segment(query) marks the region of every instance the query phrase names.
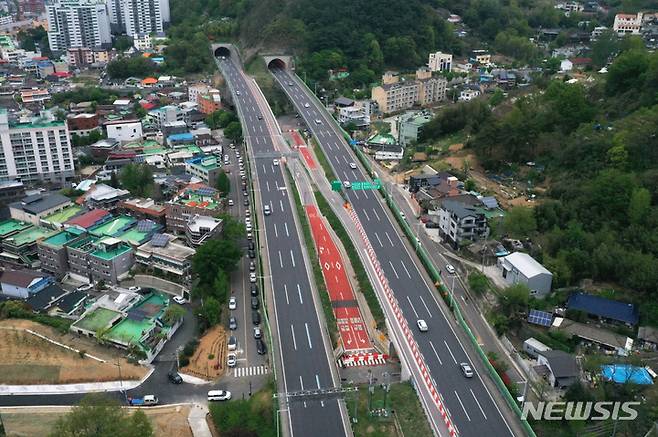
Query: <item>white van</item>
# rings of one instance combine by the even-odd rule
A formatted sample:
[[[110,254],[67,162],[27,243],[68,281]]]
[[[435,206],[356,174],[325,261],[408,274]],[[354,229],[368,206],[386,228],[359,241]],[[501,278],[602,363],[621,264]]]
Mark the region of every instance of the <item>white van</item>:
[[[223,390],[212,390],[207,393],[207,397],[208,401],[221,401],[230,400],[231,398],[231,392]]]

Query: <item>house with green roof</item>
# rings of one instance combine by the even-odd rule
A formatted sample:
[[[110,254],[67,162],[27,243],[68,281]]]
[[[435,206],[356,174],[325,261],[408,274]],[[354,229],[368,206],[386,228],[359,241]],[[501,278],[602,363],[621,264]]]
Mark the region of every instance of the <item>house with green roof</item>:
[[[86,236],[85,233],[76,228],[71,228],[57,233],[50,237],[37,242],[37,246],[38,256],[41,263],[41,269],[50,273],[59,279],[67,274],[69,267],[67,252],[66,246],[71,243],[77,241]]]
[[[84,282],[97,282],[102,280],[107,283],[117,283],[128,275],[134,263],[134,251],[130,245],[114,237],[98,237],[91,235],[86,235],[66,245],[70,276]]]
[[[63,209],[47,216],[41,219],[41,224],[47,227],[50,227],[54,229],[61,229],[65,222],[79,215],[83,212],[83,208],[77,205],[71,205]]]
[[[224,210],[222,201],[217,190],[203,183],[189,185],[178,193],[172,200],[165,205],[166,210],[165,214],[166,218],[167,230],[177,234],[181,234],[185,233],[186,225],[190,217],[197,215],[203,216],[218,217]]]
[[[9,220],[0,221],[0,239],[4,239],[24,230],[32,226],[32,224],[13,219],[7,219]]]
[[[132,217],[125,215],[121,215],[109,221],[89,229],[89,233],[97,237],[101,237],[105,236],[110,237],[116,237],[128,231],[131,227],[137,223],[137,220]]]
[[[37,243],[39,240],[46,239],[57,233],[57,231],[52,230],[37,226],[31,226],[2,240],[1,246],[3,250],[2,257],[9,259],[19,264],[24,264],[31,267],[38,267],[38,256]]]

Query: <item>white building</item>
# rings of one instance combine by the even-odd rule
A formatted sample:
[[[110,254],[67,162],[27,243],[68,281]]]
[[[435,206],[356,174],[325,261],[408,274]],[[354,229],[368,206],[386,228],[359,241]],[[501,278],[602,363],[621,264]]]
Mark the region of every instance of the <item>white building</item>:
[[[428,68],[433,72],[441,71],[445,71],[450,72],[452,69],[452,65],[453,55],[440,52],[429,53]]]
[[[118,120],[105,123],[108,138],[112,138],[124,143],[142,140],[143,137],[142,124],[140,120]]]
[[[55,119],[51,113],[47,111],[42,112],[39,117],[10,123],[6,109],[0,107],[0,138],[1,142],[0,157],[0,178],[19,178],[23,182],[46,180],[60,182],[72,179],[74,175],[74,165],[68,129],[66,123]]]
[[[643,14],[644,13],[640,12],[635,15],[633,14],[624,14],[622,13],[616,14],[613,26],[613,30],[620,36],[628,34],[638,35],[640,32],[642,24]]]
[[[185,227],[185,234],[188,244],[193,247],[197,247],[219,234],[223,228],[222,219],[209,216],[205,216],[196,214],[190,218]]]
[[[563,72],[571,71],[573,68],[573,64],[569,59],[565,59],[561,61],[560,66],[560,71]]]
[[[138,33],[133,36],[133,45],[137,51],[142,51],[152,49],[153,47],[152,39],[149,33]]]
[[[498,259],[498,264],[501,270],[501,275],[509,285],[520,283],[527,285],[531,291],[531,295],[537,295],[537,297],[542,297],[546,295],[551,291],[552,277],[552,273],[528,254],[516,252]]]
[[[371,118],[371,105],[369,101],[355,102],[354,106],[340,107],[338,109],[338,122],[343,125],[352,123],[358,127],[366,127],[370,125]]]
[[[472,100],[481,95],[481,91],[476,89],[469,88],[465,88],[467,89],[462,90],[458,99],[460,101],[468,101]]]
[[[107,7],[111,24],[117,31],[124,32],[129,36],[134,36],[138,34],[163,33],[165,24],[170,21],[169,0],[108,0]]]
[[[58,0],[46,6],[48,25],[48,39],[51,50],[57,52],[66,50],[72,47],[85,47],[92,48],[111,44],[110,23],[104,2],[93,0]]]
[[[375,151],[375,160],[385,161],[400,160],[404,157],[404,150],[401,146],[395,145],[390,146],[384,146],[379,150]]]
[[[182,111],[176,106],[172,105],[168,105],[160,108],[155,109],[149,112],[148,114],[154,126],[158,129],[162,129],[165,124],[180,121],[184,121],[184,115]]]

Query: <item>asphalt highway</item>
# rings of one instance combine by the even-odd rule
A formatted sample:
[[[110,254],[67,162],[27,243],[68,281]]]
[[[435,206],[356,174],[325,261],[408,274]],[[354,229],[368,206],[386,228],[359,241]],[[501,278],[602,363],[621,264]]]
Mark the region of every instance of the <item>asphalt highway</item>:
[[[243,128],[243,134],[251,151],[249,155],[254,187],[259,190],[260,210],[268,204],[272,213],[264,218],[264,223],[257,224],[265,231],[267,256],[271,277],[263,279],[271,281],[276,323],[273,331],[279,345],[280,359],[286,393],[336,387],[331,370],[331,359],[328,355],[312,294],[308,274],[293,212],[294,202],[286,188],[283,164],[274,162],[281,159],[281,152],[274,146],[268,123],[272,115],[262,113],[263,98],[248,82],[247,78],[232,58],[218,58],[218,64],[231,89],[234,103],[238,106]],[[346,435],[342,412],[337,398],[305,396],[290,399],[287,408],[292,434],[302,436],[335,436]]]
[[[362,224],[409,326],[413,329],[416,341],[459,434],[465,436],[493,435],[497,436],[514,435],[507,418],[502,412],[496,401],[503,403],[502,399],[494,399],[489,389],[482,381],[478,359],[468,343],[462,340],[448,320],[451,316],[439,304],[425,274],[421,272],[401,234],[398,224],[394,224],[379,193],[371,191],[359,191],[347,189],[346,194]],[[338,178],[350,182],[370,180],[334,123],[333,119],[295,75],[283,69],[272,69],[273,75],[292,102],[321,146]],[[476,371],[475,378],[465,378],[459,366],[463,361],[473,364]],[[415,329],[418,319],[424,319],[430,330],[424,334]],[[357,163],[356,169],[350,168],[350,163]],[[447,284],[452,285],[448,277]]]

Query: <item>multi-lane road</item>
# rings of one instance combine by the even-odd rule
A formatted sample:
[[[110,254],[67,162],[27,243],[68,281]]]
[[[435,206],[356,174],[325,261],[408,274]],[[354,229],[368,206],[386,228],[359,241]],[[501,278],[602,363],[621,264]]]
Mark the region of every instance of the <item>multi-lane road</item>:
[[[502,400],[496,401],[482,379],[485,375],[479,369],[475,352],[448,320],[450,316],[439,302],[426,274],[418,268],[419,261],[412,253],[401,235],[400,228],[395,224],[377,192],[369,191],[357,191],[347,189],[345,193],[364,228],[409,326],[415,327],[417,319],[424,319],[429,327],[429,333],[414,332],[414,337],[460,436],[473,436],[489,434],[498,436],[514,435],[512,428],[517,429],[501,409],[505,407]],[[350,163],[359,163],[332,118],[295,75],[286,70],[277,68],[271,70],[278,83],[291,100],[322,148],[336,175],[343,181],[362,181],[370,179],[359,164],[352,170]],[[477,375],[473,378],[465,378],[458,365],[464,361],[475,365]]]
[[[217,63],[229,85],[236,106],[241,118],[248,149],[257,205],[255,209],[262,211],[265,205],[269,205],[272,214],[266,216],[260,213],[259,234],[264,237],[262,245],[267,254],[264,280],[270,284],[273,296],[273,331],[275,347],[275,359],[282,364],[279,373],[283,380],[283,391],[289,394],[308,390],[329,389],[337,386],[336,376],[332,369],[333,365],[310,285],[309,273],[299,236],[294,211],[294,201],[288,191],[280,152],[275,143],[276,132],[272,132],[273,117],[262,96],[242,71],[234,56],[222,56],[217,59]],[[289,398],[287,405],[282,405],[283,415],[288,418],[288,425],[292,435],[335,436],[349,435],[344,406],[337,398],[308,396]]]

